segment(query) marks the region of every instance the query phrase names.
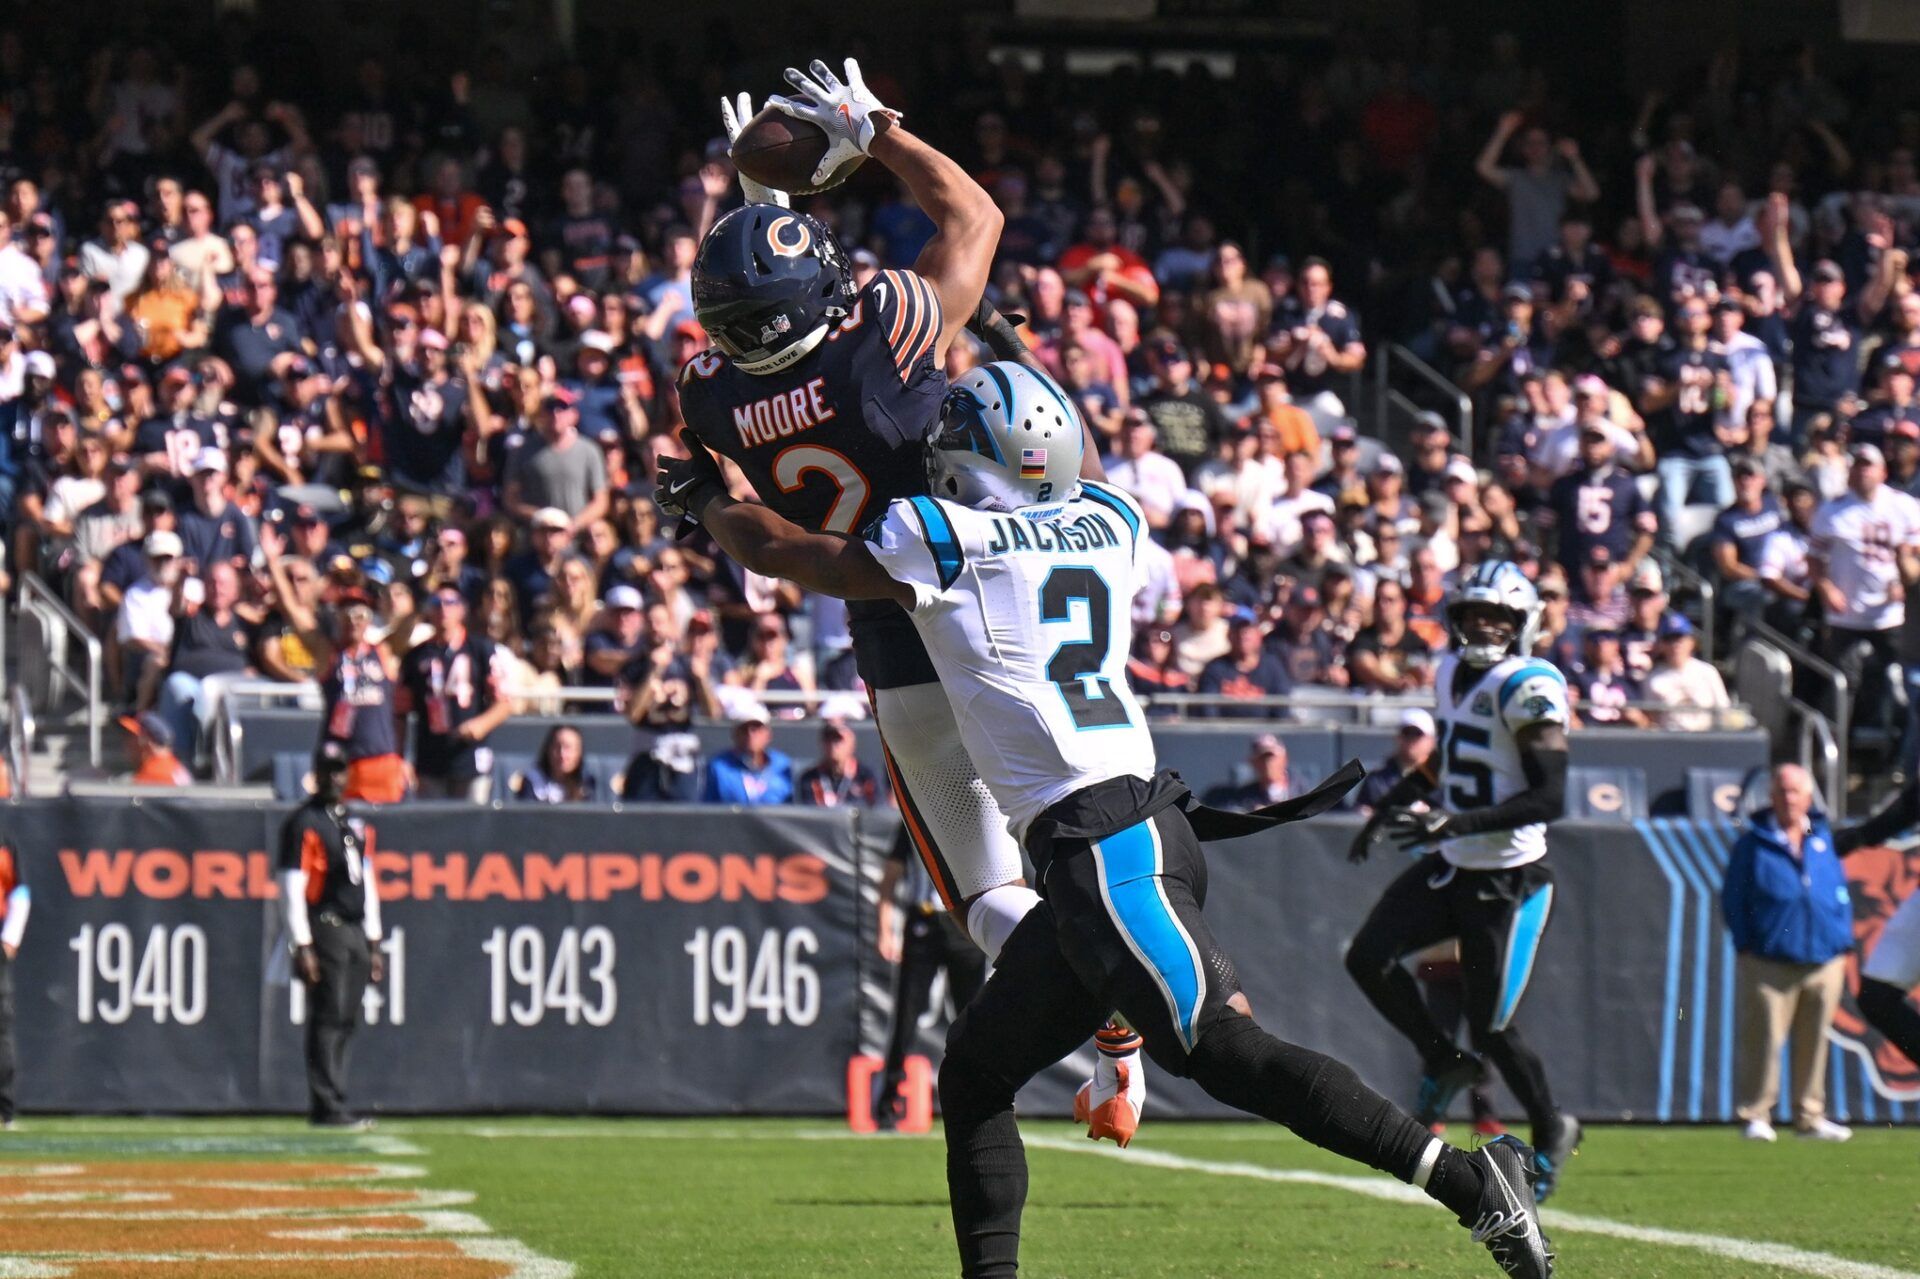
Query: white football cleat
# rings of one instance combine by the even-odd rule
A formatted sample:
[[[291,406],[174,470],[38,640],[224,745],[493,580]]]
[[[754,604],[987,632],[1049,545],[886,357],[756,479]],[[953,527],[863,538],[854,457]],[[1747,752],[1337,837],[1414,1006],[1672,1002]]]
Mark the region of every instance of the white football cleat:
[[[1797,1128],[1796,1135],[1803,1139],[1830,1142],[1844,1142],[1850,1140],[1853,1134],[1852,1129],[1821,1116],[1806,1122]]]
[[[1768,1143],[1777,1141],[1777,1132],[1773,1125],[1763,1117],[1748,1121],[1744,1131],[1745,1140]]]
[[[1111,1139],[1123,1148],[1130,1144],[1140,1122],[1146,1096],[1145,1073],[1139,1054],[1144,1040],[1133,1030],[1110,1022],[1094,1035],[1098,1051],[1093,1079],[1081,1086],[1074,1101],[1074,1121],[1087,1125],[1089,1140]]]

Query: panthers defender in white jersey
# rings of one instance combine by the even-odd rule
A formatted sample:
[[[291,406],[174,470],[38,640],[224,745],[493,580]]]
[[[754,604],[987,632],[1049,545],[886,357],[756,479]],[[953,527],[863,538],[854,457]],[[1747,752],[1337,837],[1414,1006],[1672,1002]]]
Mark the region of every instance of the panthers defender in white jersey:
[[[1433,797],[1436,807],[1454,815],[1508,803],[1532,787],[1519,742],[1525,733],[1549,725],[1565,731],[1571,719],[1565,675],[1550,663],[1534,656],[1508,655],[1491,667],[1476,668],[1464,663],[1458,652],[1443,653],[1436,667],[1436,748],[1432,758],[1439,773]],[[1456,868],[1494,870],[1526,865],[1547,855],[1545,820],[1451,837],[1437,845],[1438,853]],[[1455,701],[1451,689],[1464,688]]]
[[[912,589],[912,613],[960,724],[962,740],[1018,841],[1041,811],[1090,783],[1124,774],[1146,780],[1154,774],[1155,756],[1145,717],[1124,676],[1134,573],[1145,517],[1134,499],[1116,488],[1084,480],[1073,500],[1007,512],[976,510],[928,497],[894,501],[869,539],[871,553],[892,578]]]
[[[1208,876],[1199,838],[1245,834],[1327,808],[1360,778],[1355,766],[1309,796],[1240,816],[1200,807],[1174,774],[1157,772],[1151,739],[1124,674],[1142,518],[1138,505],[1117,490],[1079,479],[1081,433],[1053,428],[1053,412],[1024,412],[1045,376],[1016,364],[992,364],[978,390],[1001,385],[1003,396],[956,387],[929,442],[930,496],[896,500],[862,541],[805,531],[764,507],[732,501],[709,461],[666,463],[655,496],[669,516],[694,516],[744,568],[847,599],[891,599],[907,611],[936,668],[974,764],[1033,861],[1042,898],[1001,945],[993,976],[955,1022],[938,1076],[955,1231],[966,1279],[1014,1279],[1027,1177],[1014,1110],[1015,1093],[1036,1073],[1076,1049],[1118,1008],[1161,1068],[1192,1079],[1216,1099],[1286,1125],[1307,1140],[1418,1185],[1454,1211],[1509,1275],[1548,1279],[1553,1262],[1534,1210],[1532,1151],[1508,1136],[1470,1154],[1444,1144],[1335,1060],[1277,1039],[1255,1024],[1231,962],[1202,919]]]
[[[1580,1125],[1553,1103],[1543,1064],[1513,1025],[1551,915],[1555,887],[1545,859],[1547,823],[1564,812],[1569,708],[1565,678],[1552,665],[1531,656],[1542,607],[1534,588],[1517,565],[1487,560],[1467,575],[1446,607],[1451,646],[1435,673],[1437,744],[1426,771],[1411,771],[1385,797],[1356,839],[1351,859],[1365,860],[1376,832],[1384,829],[1397,844],[1427,852],[1386,890],[1348,949],[1347,969],[1379,1011],[1419,1049],[1425,1069],[1414,1114],[1425,1123],[1438,1123],[1456,1092],[1482,1076],[1480,1053],[1491,1059],[1529,1115],[1539,1168],[1534,1191],[1544,1200],[1580,1137]],[[1436,1023],[1403,959],[1447,938],[1458,938],[1472,1053],[1464,1050]]]

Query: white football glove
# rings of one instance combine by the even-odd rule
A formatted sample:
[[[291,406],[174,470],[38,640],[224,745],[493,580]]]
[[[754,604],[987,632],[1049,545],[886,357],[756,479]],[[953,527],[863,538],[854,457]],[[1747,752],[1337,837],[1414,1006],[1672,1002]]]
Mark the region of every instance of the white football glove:
[[[737,102],[722,96],[721,111],[726,135],[730,145],[754,115],[749,94],[743,90],[737,96]],[[736,166],[736,174],[743,195],[749,203],[769,203],[790,208],[790,198],[787,193],[764,185],[751,178]]]
[[[856,59],[845,60],[846,83],[842,83],[825,63],[817,59],[810,64],[811,77],[794,68],[787,68],[784,78],[805,96],[798,98],[770,96],[767,104],[788,115],[814,124],[826,134],[829,144],[811,180],[816,187],[856,155],[867,155],[874,139],[882,130],[878,121],[899,122],[900,113],[881,104],[864,83]]]

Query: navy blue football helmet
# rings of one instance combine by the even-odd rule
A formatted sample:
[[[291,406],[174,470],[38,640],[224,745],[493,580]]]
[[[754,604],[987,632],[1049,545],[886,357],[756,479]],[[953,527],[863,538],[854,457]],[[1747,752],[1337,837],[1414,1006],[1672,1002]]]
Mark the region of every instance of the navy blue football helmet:
[[[856,293],[849,259],[829,228],[812,216],[771,204],[748,204],[723,216],[705,236],[691,272],[695,314],[715,345],[745,372],[764,375],[786,367],[813,351],[831,326],[850,314]]]

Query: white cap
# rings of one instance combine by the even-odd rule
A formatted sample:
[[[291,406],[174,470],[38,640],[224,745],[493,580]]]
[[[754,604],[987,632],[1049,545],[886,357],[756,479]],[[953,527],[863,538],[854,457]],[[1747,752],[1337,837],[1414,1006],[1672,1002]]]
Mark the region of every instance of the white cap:
[[[572,521],[566,512],[556,507],[544,507],[536,511],[532,517],[531,523],[534,528],[556,528],[568,531],[572,526]]]
[[[1403,729],[1409,727],[1418,729],[1423,735],[1432,736],[1436,733],[1435,721],[1428,711],[1418,708],[1409,708],[1402,712],[1399,719],[1399,727]]]
[[[599,330],[587,330],[580,335],[579,344],[582,349],[611,354],[616,348],[616,343],[610,334]]]
[[[46,351],[39,350],[28,353],[25,357],[25,374],[29,376],[39,376],[51,379],[56,376],[56,366],[53,356]]]
[[[643,606],[643,599],[639,591],[631,586],[622,584],[614,586],[606,594],[603,601],[608,610],[640,610]]]
[[[1629,589],[1647,589],[1657,593],[1664,591],[1664,580],[1659,566],[1649,558],[1642,560],[1632,577]]]
[[[868,714],[868,703],[856,694],[844,692],[829,695],[823,699],[818,712],[819,718],[851,721],[865,719]]]
[[[229,471],[225,454],[218,448],[208,447],[200,451],[192,469],[192,474],[196,475],[210,471],[225,474]]]
[[[772,719],[771,713],[764,703],[756,699],[742,699],[727,708],[730,717],[734,722],[744,724],[756,723],[770,724]]]
[[[1477,484],[1479,478],[1477,470],[1469,459],[1462,455],[1455,455],[1447,464],[1444,473],[1448,480],[1458,479],[1471,484]]]
[[[166,530],[156,530],[148,535],[145,540],[143,549],[147,557],[169,556],[177,558],[183,554],[184,547],[181,539],[176,533]]]

